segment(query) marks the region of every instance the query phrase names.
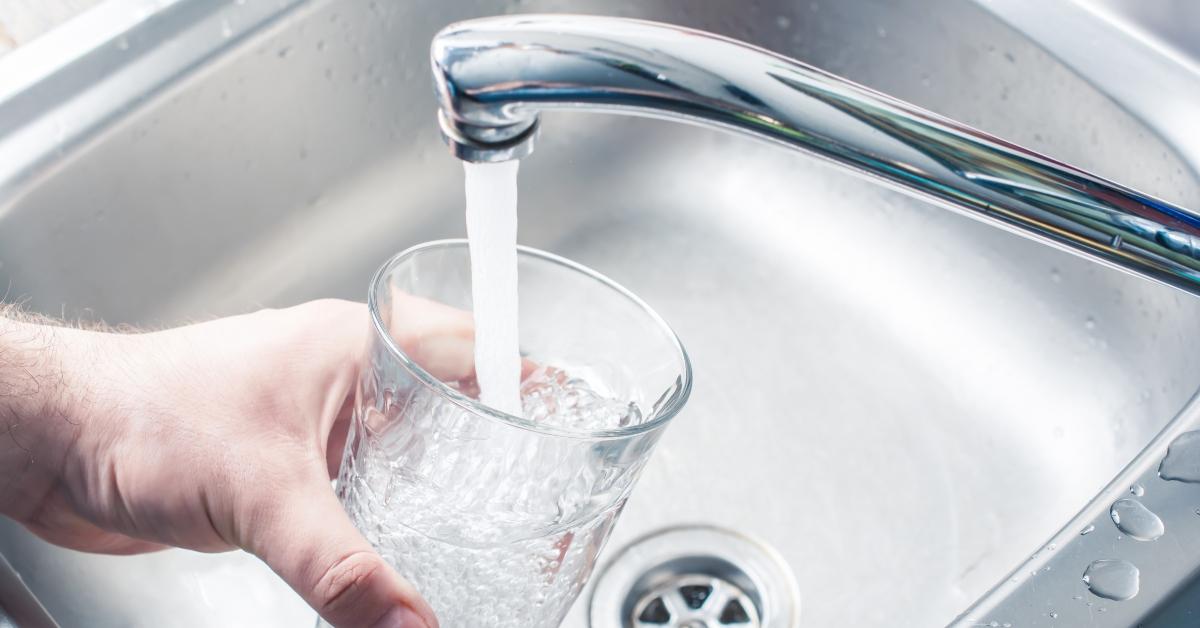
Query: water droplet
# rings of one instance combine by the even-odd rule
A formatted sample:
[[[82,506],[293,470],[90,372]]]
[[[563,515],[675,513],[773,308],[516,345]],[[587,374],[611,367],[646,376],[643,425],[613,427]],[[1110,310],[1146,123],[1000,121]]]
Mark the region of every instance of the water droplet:
[[[791,20],[788,16],[781,15],[776,18],[776,23],[778,27],[782,30],[786,30],[790,28],[791,24]]]
[[[931,87],[931,76],[927,73],[921,73],[920,78],[920,83],[925,87]]]
[[[1162,520],[1136,499],[1124,498],[1114,502],[1110,509],[1110,516],[1118,529],[1132,538],[1141,541],[1152,541],[1161,537],[1165,530]]]
[[[1080,595],[1076,595],[1072,597],[1072,599],[1078,601],[1078,600],[1082,600],[1082,596]]]
[[[118,50],[124,51],[129,49],[130,45],[129,41],[125,36],[121,36],[116,40],[115,45]]]
[[[222,37],[226,38],[230,38],[232,36],[233,32],[232,28],[230,24],[227,19],[222,19],[220,24]]]
[[[1057,619],[1058,617],[1058,613],[1053,611],[1052,610],[1049,614],[1050,619]]]
[[[1158,471],[1158,475],[1165,480],[1193,483],[1200,483],[1200,431],[1190,431],[1180,435],[1172,441]]]
[[[1090,592],[1099,597],[1117,601],[1129,600],[1137,595],[1140,587],[1140,574],[1138,568],[1127,561],[1116,559],[1101,559],[1091,563],[1085,571],[1082,577]]]
[[[668,80],[665,74],[660,73],[656,75],[656,80],[657,80],[661,82]]]
[[[316,44],[315,46],[317,51],[322,51],[326,48],[326,44],[324,40],[319,40]]]
[[[283,58],[290,56],[292,52],[292,48],[289,46],[285,46],[280,48],[277,52],[278,57]]]
[[[1089,525],[1082,530],[1081,530],[1080,534],[1081,536],[1086,535],[1095,530],[1095,526],[1093,525]]]
[[[1144,487],[1140,484],[1136,483],[1131,485],[1129,490],[1132,495],[1140,497],[1144,495],[1145,492]]]
[[[1084,322],[1084,327],[1088,330],[1094,330],[1096,327],[1096,321],[1094,317],[1089,315]]]

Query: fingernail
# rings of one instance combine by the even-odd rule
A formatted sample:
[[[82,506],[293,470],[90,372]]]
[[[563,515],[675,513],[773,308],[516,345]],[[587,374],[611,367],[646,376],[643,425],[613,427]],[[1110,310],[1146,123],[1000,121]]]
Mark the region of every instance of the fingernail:
[[[403,606],[392,609],[380,618],[371,628],[429,628],[423,618],[410,608]]]

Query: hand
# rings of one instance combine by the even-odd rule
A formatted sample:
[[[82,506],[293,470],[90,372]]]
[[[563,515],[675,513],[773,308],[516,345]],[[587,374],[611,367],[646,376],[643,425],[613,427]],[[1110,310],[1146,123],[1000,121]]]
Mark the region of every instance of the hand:
[[[360,303],[318,301],[283,310],[268,310],[154,333],[116,334],[44,326],[0,318],[0,478],[0,510],[51,543],[87,551],[113,553],[142,553],[170,545],[208,552],[242,548],[260,557],[328,621],[338,626],[437,627],[435,615],[410,584],[387,566],[352,525],[329,486],[340,462],[350,410],[348,395],[355,381],[368,334],[367,311]]]

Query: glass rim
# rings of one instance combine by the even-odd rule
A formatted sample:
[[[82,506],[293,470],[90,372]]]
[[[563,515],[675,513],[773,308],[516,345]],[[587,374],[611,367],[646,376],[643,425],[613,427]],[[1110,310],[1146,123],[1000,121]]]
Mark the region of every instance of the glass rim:
[[[467,247],[469,241],[459,238],[427,241],[405,249],[390,258],[376,271],[369,286],[367,304],[374,331],[397,361],[421,383],[458,406],[474,414],[521,429],[550,436],[596,440],[625,438],[652,431],[665,425],[680,411],[690,396],[692,385],[692,366],[686,350],[675,332],[665,320],[642,299],[618,283],[593,269],[546,251],[522,245],[517,246],[518,254],[561,266],[595,280],[630,301],[649,317],[666,336],[678,354],[682,364],[679,386],[651,420],[630,426],[600,430],[581,430],[540,424],[493,408],[460,392],[434,376],[410,358],[396,342],[380,315],[377,294],[385,278],[402,263],[417,254],[437,249]]]

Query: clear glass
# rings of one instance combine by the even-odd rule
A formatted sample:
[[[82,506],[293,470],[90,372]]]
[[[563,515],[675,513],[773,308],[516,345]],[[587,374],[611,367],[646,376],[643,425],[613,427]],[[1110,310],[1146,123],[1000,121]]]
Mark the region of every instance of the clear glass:
[[[506,414],[479,404],[473,380],[470,260],[465,239],[426,243],[400,253],[381,268],[370,287],[369,302],[373,332],[356,394],[354,415],[338,481],[338,494],[356,524],[387,561],[412,581],[434,608],[444,627],[557,627],[588,578],[605,541],[664,428],[687,401],[692,374],[686,353],[674,333],[644,302],[602,275],[554,255],[521,246],[518,255],[520,330],[525,418]]]

